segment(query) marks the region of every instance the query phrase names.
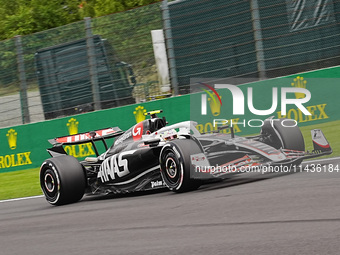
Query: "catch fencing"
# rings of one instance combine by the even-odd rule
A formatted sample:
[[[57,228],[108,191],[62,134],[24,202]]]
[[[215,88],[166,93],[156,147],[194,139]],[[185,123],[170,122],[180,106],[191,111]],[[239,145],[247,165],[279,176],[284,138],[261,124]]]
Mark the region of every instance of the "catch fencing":
[[[159,91],[163,88],[159,84],[156,68],[151,35],[152,30],[162,29],[161,9],[159,3],[97,18],[86,18],[82,21],[33,34],[13,38],[0,43],[0,127],[4,127],[34,122],[102,109],[120,106],[149,100],[155,97],[165,97],[170,91]]]
[[[166,1],[119,13],[82,21],[26,36],[20,36],[0,42],[0,127],[4,127],[39,121],[91,111],[147,101],[174,95],[189,93],[190,79],[211,79],[211,83],[222,79],[236,85],[241,78],[255,81],[338,65],[340,61],[340,0],[188,0]],[[155,54],[151,31],[163,29],[165,39],[171,90],[169,90],[166,83],[160,81],[160,70],[157,62],[160,56]]]
[[[190,78],[216,78],[212,81],[229,78],[231,84],[237,83],[238,78],[245,78],[252,80],[272,78],[331,66],[340,65],[340,46],[339,42],[340,34],[340,0],[230,0],[226,1],[222,0],[193,0],[189,1],[174,1],[167,4],[165,9],[169,18],[169,27],[164,28],[171,43],[171,77],[181,94],[188,93]]]

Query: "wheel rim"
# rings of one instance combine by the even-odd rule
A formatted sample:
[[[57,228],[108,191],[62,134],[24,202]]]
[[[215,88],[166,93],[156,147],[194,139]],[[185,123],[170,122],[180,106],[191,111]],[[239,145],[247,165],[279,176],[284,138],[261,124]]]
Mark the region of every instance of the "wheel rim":
[[[45,176],[44,180],[45,182],[45,187],[48,192],[52,193],[54,191],[55,187],[55,183],[53,177],[50,173],[46,173]]]
[[[181,181],[181,168],[180,163],[178,159],[172,150],[166,150],[162,155],[162,161],[163,163],[161,164],[162,174],[163,179],[166,184],[170,189],[174,189],[178,186]]]
[[[176,177],[177,173],[177,165],[175,161],[172,157],[168,157],[170,158],[167,158],[165,165],[165,169],[167,173],[168,176],[172,179],[174,179]]]
[[[41,178],[41,186],[47,200],[52,204],[56,203],[58,200],[60,196],[60,188],[59,179],[57,175],[54,170],[50,168],[46,168]]]

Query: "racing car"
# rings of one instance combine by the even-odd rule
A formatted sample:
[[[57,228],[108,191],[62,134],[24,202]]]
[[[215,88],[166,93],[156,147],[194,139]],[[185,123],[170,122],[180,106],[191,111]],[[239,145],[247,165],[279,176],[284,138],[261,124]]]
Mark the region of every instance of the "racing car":
[[[195,127],[197,123],[189,121],[168,125],[165,117],[158,117],[162,110],[147,112],[150,117],[136,124],[125,132],[117,127],[113,127],[67,136],[60,137],[49,140],[53,147],[47,149],[51,157],[43,162],[40,169],[40,184],[47,201],[53,205],[60,205],[78,202],[85,194],[97,194],[124,193],[162,188],[166,188],[179,193],[197,189],[204,183],[212,179],[221,180],[242,172],[246,167],[285,166],[298,166],[305,159],[333,153],[332,149],[321,130],[315,129],[311,130],[314,150],[310,152],[305,150],[304,138],[298,126],[288,124],[291,120],[270,118],[265,120],[259,135],[244,137],[236,136],[231,126],[219,126],[216,131],[208,133],[200,133]],[[87,157],[79,162],[74,156],[67,155],[64,145],[88,144],[95,150],[96,157]],[[210,171],[209,165],[223,167],[229,171]],[[112,145],[107,143],[112,140]],[[99,152],[100,147],[103,151]]]

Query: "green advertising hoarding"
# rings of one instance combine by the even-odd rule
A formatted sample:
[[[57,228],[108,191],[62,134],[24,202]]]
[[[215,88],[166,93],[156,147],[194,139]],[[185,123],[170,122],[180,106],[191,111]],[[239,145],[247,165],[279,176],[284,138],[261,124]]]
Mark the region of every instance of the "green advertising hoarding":
[[[145,119],[144,112],[156,109],[164,109],[163,116],[167,116],[167,119],[170,124],[175,122],[188,120],[189,114],[189,101],[187,96],[179,96],[179,97],[149,102],[117,108],[88,113],[52,120],[0,129],[0,137],[1,141],[0,148],[0,173],[5,172],[39,167],[44,160],[50,156],[45,149],[51,147],[47,140],[57,137],[117,126],[124,130]],[[95,156],[93,148],[88,144],[82,145],[75,145],[65,146],[65,151],[69,154],[81,159],[87,156]]]
[[[38,167],[49,155],[45,150],[51,146],[47,139],[111,127],[117,126],[124,130],[145,119],[144,112],[162,108],[164,112],[159,116],[165,116],[170,125],[182,121],[191,120],[196,121],[198,130],[202,132],[210,132],[218,127],[213,126],[213,119],[221,119],[232,120],[237,123],[234,129],[236,134],[240,135],[255,134],[260,131],[260,127],[249,127],[248,121],[252,119],[264,119],[270,116],[277,118],[282,118],[280,90],[285,87],[304,87],[311,92],[311,99],[303,105],[313,114],[309,116],[300,113],[298,108],[293,105],[287,105],[287,117],[295,119],[300,126],[311,125],[340,119],[338,96],[340,92],[340,66],[307,73],[246,84],[238,86],[242,91],[244,96],[244,115],[233,115],[233,99],[229,90],[223,89],[217,91],[221,97],[222,105],[207,94],[207,115],[201,115],[201,95],[206,93],[203,89],[197,93],[116,108],[87,113],[36,123],[17,126],[0,129],[0,173]],[[265,110],[271,108],[273,87],[277,87],[278,104],[273,113],[266,116],[258,116],[251,113],[247,107],[248,87],[253,87],[254,109]],[[89,144],[66,146],[65,150],[70,154],[80,159],[89,156],[94,156],[94,150]],[[286,97],[299,98],[299,94],[291,93]],[[252,122],[252,125],[259,125],[259,122]],[[228,128],[222,132],[231,132]],[[211,94],[211,90],[205,89]]]

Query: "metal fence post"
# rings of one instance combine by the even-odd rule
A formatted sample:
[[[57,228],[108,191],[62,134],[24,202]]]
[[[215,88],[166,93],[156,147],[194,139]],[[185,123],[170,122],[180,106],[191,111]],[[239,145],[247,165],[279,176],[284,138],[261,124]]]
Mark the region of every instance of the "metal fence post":
[[[252,19],[255,43],[256,56],[257,60],[257,66],[259,74],[259,78],[262,79],[266,79],[266,69],[264,55],[263,40],[261,27],[259,10],[258,1],[259,0],[250,0],[250,4]]]
[[[101,110],[100,99],[99,87],[98,78],[97,63],[96,58],[96,54],[91,25],[91,19],[90,17],[86,17],[84,18],[85,22],[86,38],[87,47],[87,51],[89,66],[90,77],[92,89],[93,98],[94,106],[94,110]]]
[[[178,85],[178,81],[176,67],[174,49],[172,37],[171,25],[170,16],[168,5],[168,1],[167,0],[163,0],[162,3],[162,15],[164,30],[166,45],[167,50],[168,54],[170,74],[170,80],[173,90],[174,95],[178,95],[179,94]]]
[[[15,37],[15,42],[17,53],[17,63],[19,75],[20,87],[20,102],[21,106],[22,122],[23,124],[30,123],[30,118],[28,102],[27,95],[27,83],[26,78],[24,61],[23,54],[22,44],[20,35],[19,35]]]

